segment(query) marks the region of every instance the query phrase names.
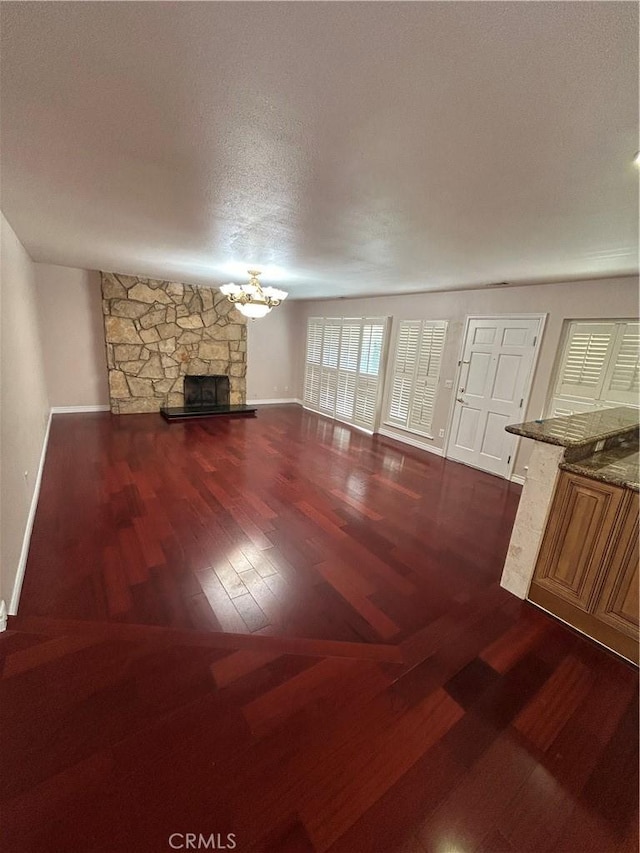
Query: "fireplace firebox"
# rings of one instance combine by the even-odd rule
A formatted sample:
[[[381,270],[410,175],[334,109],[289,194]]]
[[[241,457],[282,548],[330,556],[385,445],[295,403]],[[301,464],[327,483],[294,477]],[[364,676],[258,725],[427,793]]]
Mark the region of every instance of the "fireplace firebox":
[[[228,406],[230,401],[230,388],[229,377],[225,375],[193,375],[184,377],[184,405],[188,408],[198,408],[214,406]]]
[[[241,404],[230,404],[230,380],[228,375],[190,375],[184,377],[184,405],[180,407],[161,407],[160,412],[163,418],[168,421],[180,421],[195,418],[218,417],[254,417],[257,408]]]

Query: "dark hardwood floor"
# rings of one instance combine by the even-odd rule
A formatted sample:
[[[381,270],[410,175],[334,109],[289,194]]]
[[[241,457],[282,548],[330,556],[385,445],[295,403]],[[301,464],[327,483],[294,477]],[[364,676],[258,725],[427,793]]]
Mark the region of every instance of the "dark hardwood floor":
[[[209,846],[233,833],[236,851],[275,853],[514,853],[638,851],[638,671],[498,587],[520,491],[519,487],[467,467],[335,424],[296,407],[263,407],[255,420],[167,424],[158,416],[54,415],[20,610],[0,639],[2,754],[0,833],[6,853],[113,853],[196,849],[199,834]]]

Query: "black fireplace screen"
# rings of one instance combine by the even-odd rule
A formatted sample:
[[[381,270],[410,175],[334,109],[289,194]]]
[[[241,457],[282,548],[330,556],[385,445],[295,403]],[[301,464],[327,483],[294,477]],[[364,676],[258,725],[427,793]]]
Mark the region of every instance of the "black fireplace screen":
[[[230,397],[229,390],[229,377],[225,375],[216,375],[210,376],[202,375],[184,376],[184,407],[200,408],[214,406],[228,406]]]

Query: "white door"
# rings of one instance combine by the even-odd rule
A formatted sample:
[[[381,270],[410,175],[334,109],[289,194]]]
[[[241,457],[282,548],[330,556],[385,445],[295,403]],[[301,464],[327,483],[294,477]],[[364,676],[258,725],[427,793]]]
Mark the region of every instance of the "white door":
[[[504,477],[509,476],[516,438],[505,431],[505,426],[522,421],[531,381],[533,364],[541,328],[542,317],[496,317],[492,318],[468,318],[447,457]]]

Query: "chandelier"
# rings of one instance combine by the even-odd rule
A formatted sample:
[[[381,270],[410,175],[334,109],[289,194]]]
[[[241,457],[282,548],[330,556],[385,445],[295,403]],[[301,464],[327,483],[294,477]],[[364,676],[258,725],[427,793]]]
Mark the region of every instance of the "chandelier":
[[[256,270],[248,270],[250,278],[247,284],[239,285],[232,283],[222,285],[219,289],[228,299],[244,316],[254,319],[263,317],[270,312],[272,308],[278,306],[286,297],[288,293],[272,287],[262,287],[257,277],[262,273]]]

